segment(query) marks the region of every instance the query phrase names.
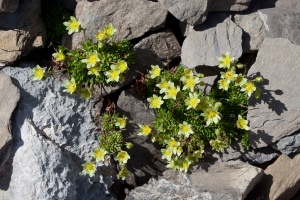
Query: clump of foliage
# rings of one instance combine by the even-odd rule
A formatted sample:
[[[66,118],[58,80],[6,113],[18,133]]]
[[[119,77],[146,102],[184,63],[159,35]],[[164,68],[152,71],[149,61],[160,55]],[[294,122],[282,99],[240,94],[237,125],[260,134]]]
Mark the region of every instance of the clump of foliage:
[[[67,32],[66,31],[64,24],[63,26],[63,22],[64,22],[70,18],[71,14],[71,13],[64,9],[64,7],[60,4],[54,1],[44,0],[42,2],[42,7],[43,11],[42,14],[42,18],[46,28],[47,36],[49,42],[51,42],[56,45],[60,43],[62,34]]]
[[[59,73],[66,73],[71,78],[65,82],[65,92],[72,94],[77,92],[80,93],[82,98],[89,99],[95,86],[102,88],[106,85],[110,85],[114,83],[122,81],[124,79],[124,75],[128,70],[128,66],[134,62],[134,53],[132,50],[132,46],[127,40],[113,41],[112,38],[116,31],[113,26],[110,24],[100,29],[95,36],[96,42],[94,42],[88,38],[81,44],[81,48],[77,48],[73,50],[68,50],[62,46],[58,47],[57,52],[53,54],[54,61],[60,66],[59,70],[46,71],[38,67],[33,70],[40,73],[34,73],[36,80],[40,80],[47,76]],[[81,24],[75,17],[71,16],[69,21],[63,23],[69,34],[75,33],[83,30],[80,25]]]
[[[81,48],[77,48],[73,50],[68,50],[61,46],[58,47],[57,52],[52,55],[59,69],[52,69],[46,70],[37,65],[32,71],[34,80],[41,80],[57,73],[65,73],[70,79],[64,83],[65,89],[62,91],[72,94],[79,92],[82,99],[90,99],[93,91],[95,87],[103,88],[104,86],[113,84],[122,81],[124,75],[128,70],[129,66],[134,60],[134,53],[132,50],[132,46],[127,40],[115,41],[112,38],[117,30],[110,24],[98,31],[95,37],[96,43],[89,38],[81,44]],[[103,115],[102,120],[101,135],[99,138],[99,145],[92,154],[93,161],[87,162],[83,164],[83,174],[88,174],[91,176],[95,175],[97,165],[100,163],[109,164],[109,160],[112,156],[118,164],[120,170],[118,174],[118,178],[125,179],[129,172],[126,167],[126,163],[130,157],[124,149],[125,147],[128,149],[132,147],[132,143],[125,143],[122,133],[126,125],[126,117],[119,117],[117,113],[108,112]],[[69,35],[81,31],[85,31],[81,27],[81,23],[75,17],[71,16],[69,20],[63,23]]]
[[[206,84],[201,80],[203,74],[196,74],[192,70],[179,66],[174,69],[162,71],[158,66],[153,66],[146,79],[147,91],[149,107],[155,109],[155,119],[152,125],[146,124],[140,125],[140,131],[139,135],[147,136],[151,133],[152,142],[156,141],[163,147],[162,152],[162,158],[166,159],[168,163],[167,167],[169,168],[187,172],[190,165],[198,161],[203,155],[206,146],[209,145],[214,149],[221,152],[235,140],[241,141],[245,148],[249,148],[248,139],[248,120],[246,119],[247,107],[247,99],[254,93],[255,97],[259,98],[260,91],[256,88],[254,83],[262,81],[262,77],[251,80],[241,73],[243,65],[238,63],[239,62],[227,53],[218,58],[220,62],[219,67],[223,70],[220,75],[220,79],[217,85],[213,88],[209,94],[204,94],[199,87]]]
[[[125,116],[121,117],[115,112],[112,113],[108,112],[103,115],[102,122],[101,132],[103,132],[99,138],[99,147],[96,148],[92,154],[93,160],[92,162],[86,162],[83,166],[84,168],[83,173],[93,176],[96,170],[97,164],[101,163],[110,164],[109,160],[112,156],[116,162],[117,160],[120,170],[118,174],[118,177],[124,180],[128,176],[129,172],[126,167],[126,164],[130,157],[124,149],[130,149],[133,145],[130,143],[126,143],[123,137],[121,132],[125,129],[127,123],[127,119]]]

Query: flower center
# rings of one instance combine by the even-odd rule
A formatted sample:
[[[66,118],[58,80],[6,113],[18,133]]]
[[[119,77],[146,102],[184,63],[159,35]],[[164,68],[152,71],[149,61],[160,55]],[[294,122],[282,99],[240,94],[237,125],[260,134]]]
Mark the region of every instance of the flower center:
[[[198,104],[198,99],[196,98],[191,98],[189,103],[190,103],[191,106],[194,107]]]
[[[231,58],[227,56],[223,59],[225,60],[223,61],[225,66],[230,66],[231,62]]]
[[[71,29],[78,29],[79,25],[76,21],[72,21],[70,25]]]
[[[93,165],[89,163],[89,164],[86,165],[86,169],[90,171],[93,171],[94,169],[94,165]]]
[[[216,117],[217,113],[218,112],[212,110],[207,112],[209,113],[207,114],[208,118],[212,118]]]

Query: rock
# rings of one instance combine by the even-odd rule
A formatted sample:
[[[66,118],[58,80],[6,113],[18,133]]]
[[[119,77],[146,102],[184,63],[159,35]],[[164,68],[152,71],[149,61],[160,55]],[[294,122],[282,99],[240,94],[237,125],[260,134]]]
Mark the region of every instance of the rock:
[[[4,165],[8,158],[9,158],[12,144],[11,124],[10,122],[11,116],[15,108],[16,107],[20,97],[20,93],[18,89],[12,83],[10,77],[5,74],[1,73],[0,74],[0,127],[0,170],[3,165]]]
[[[246,10],[251,0],[231,0],[227,1],[217,0],[190,0],[188,4],[187,2],[178,0],[174,2],[173,0],[158,0],[164,7],[178,19],[182,22],[185,22],[193,26],[203,23],[206,19],[208,12],[213,11],[237,11]]]
[[[182,56],[182,64],[189,68],[193,68],[197,66],[205,65],[210,66],[218,66],[218,58],[227,51],[230,52],[231,56],[238,58],[242,55],[242,29],[238,27],[235,23],[233,23],[228,15],[223,13],[217,14],[216,12],[214,15],[210,15],[207,21],[199,26],[195,26],[193,30],[191,30],[189,34],[183,42],[181,58]]]
[[[87,1],[82,1],[78,2],[75,12],[77,19],[81,22],[81,26],[86,29],[86,37],[94,39],[94,35],[96,34],[99,29],[103,28],[106,24],[112,23],[114,27],[118,30],[115,35],[115,39],[132,39],[140,37],[146,32],[156,30],[163,27],[166,21],[167,11],[163,8],[161,4],[156,2],[145,0],[134,0],[130,1],[122,0],[103,0],[101,1],[95,1],[91,2]],[[83,32],[81,32],[73,35],[71,39],[65,39],[64,43],[66,44],[68,48],[74,48],[78,46],[83,40]]]
[[[234,15],[234,21],[238,26],[242,28],[243,31],[242,40],[243,53],[248,53],[252,51],[257,51],[260,47],[265,37],[265,28],[263,23],[259,16],[258,12],[254,12],[250,14],[242,14],[244,15],[238,14]]]
[[[287,1],[283,0],[277,0],[276,4],[275,5],[276,7],[280,8],[284,8],[293,9],[291,10],[296,9],[300,9],[300,2],[297,0],[291,0]]]
[[[264,81],[256,86],[262,90],[261,99],[249,98],[249,104],[248,119],[250,123],[249,142],[254,147],[264,147],[277,141],[281,138],[289,135],[299,130],[298,124],[300,123],[298,102],[300,93],[297,81],[299,78],[300,66],[298,61],[300,52],[300,47],[291,43],[288,39],[280,38],[272,39],[266,37],[258,53],[255,64],[249,69],[248,76],[262,75],[264,77]]]
[[[152,179],[146,184],[131,191],[129,195],[126,199],[128,200],[141,199],[149,200],[164,199],[168,200],[173,199],[212,199],[216,200],[231,199],[244,199],[248,193],[260,179],[263,174],[263,170],[241,162],[232,161],[225,163],[203,163],[198,166],[197,169],[193,170],[191,174],[182,173],[170,170],[165,171],[163,177],[159,177],[158,180]]]
[[[59,3],[66,9],[73,12],[75,9],[77,4],[76,0],[54,0],[58,3]]]
[[[3,12],[7,12],[11,13],[15,11],[18,8],[19,4],[19,0],[0,0],[0,13]]]
[[[280,139],[277,143],[273,145],[273,147],[281,152],[286,155],[288,155],[298,153],[300,152],[300,133],[298,130],[297,132],[290,136],[284,137]]]
[[[131,82],[142,73],[147,73],[148,70],[151,69],[151,65],[158,65],[162,68],[166,67],[170,62],[176,58],[179,58],[181,53],[181,47],[173,33],[169,30],[162,32],[150,35],[150,36],[143,39],[133,47],[136,54],[135,64],[132,65],[129,72],[126,74],[125,79],[127,83]]]
[[[125,135],[126,141],[130,142],[134,144],[133,148],[129,149],[128,152],[131,158],[128,162],[127,166],[129,171],[133,173],[133,176],[126,178],[127,183],[132,186],[139,186],[145,184],[151,177],[159,175],[165,170],[165,162],[161,159],[162,155],[159,149],[157,144],[153,144],[149,138],[137,135],[140,129],[137,124],[146,124],[151,125],[154,119],[153,111],[149,110],[142,102],[137,96],[133,89],[129,89],[122,92],[117,103],[118,111],[122,117],[123,114],[129,119],[126,128]]]
[[[188,36],[189,33],[193,28],[194,27],[184,22],[179,22],[179,26],[181,31],[181,33],[184,37]]]
[[[255,12],[260,9],[272,8],[275,7],[275,3],[279,0],[253,0],[250,3],[249,7],[248,5],[248,11],[251,12]]]
[[[291,199],[298,191],[300,187],[300,170],[299,166],[300,162],[300,153],[292,159],[284,155],[282,155],[271,165],[264,171],[264,175],[259,183],[255,187],[251,192],[247,198],[250,199],[265,199],[280,200],[284,200]]]
[[[203,159],[204,162],[225,162],[238,160],[240,161],[247,162],[252,165],[257,166],[265,165],[279,157],[279,155],[277,151],[270,147],[266,147],[252,150],[248,150],[244,149],[240,143],[236,142],[232,143],[228,148],[226,148],[224,152],[215,152],[217,151],[211,149],[211,147],[206,151],[207,153]]]
[[[90,155],[94,147],[97,146],[97,139],[99,134],[93,121],[94,115],[94,100],[88,101],[81,100],[78,96],[72,96],[62,92],[63,88],[63,83],[48,77],[45,81],[32,81],[31,68],[34,64],[26,63],[22,63],[20,68],[5,67],[2,71],[12,77],[13,82],[20,90],[21,97],[16,111],[12,119],[12,130],[14,138],[11,156],[4,166],[0,178],[0,196],[5,198],[14,200],[21,199],[88,199],[89,196],[96,193],[102,199],[110,199],[113,197],[107,194],[107,189],[103,181],[113,175],[107,173],[100,166],[94,179],[90,179],[86,176],[81,174],[83,162],[91,160]]]
[[[300,10],[293,9],[279,8],[270,8],[268,9],[263,9],[258,11],[259,14],[261,18],[264,23],[266,31],[266,37],[273,38],[285,38],[289,39],[292,43],[300,45],[300,27],[294,25],[299,22],[300,18]]]
[[[220,68],[216,67],[198,66],[200,67],[196,67],[195,70],[197,73],[201,73],[204,74],[204,77],[200,80],[207,84],[203,86],[197,86],[206,94],[210,93],[211,90],[215,82],[215,81],[220,73]]]
[[[15,12],[11,13],[0,13],[0,47],[1,45],[0,54],[0,62],[2,65],[9,64],[15,61],[21,57],[27,54],[35,48],[43,47],[45,40],[45,34],[46,34],[41,17],[40,0],[21,0],[18,8]],[[30,12],[27,11],[30,10]]]

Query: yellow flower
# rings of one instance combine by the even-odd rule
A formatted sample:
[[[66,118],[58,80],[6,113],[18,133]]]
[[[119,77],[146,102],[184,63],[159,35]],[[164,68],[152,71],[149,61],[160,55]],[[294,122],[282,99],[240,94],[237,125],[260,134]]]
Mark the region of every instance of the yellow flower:
[[[224,53],[226,54],[222,54],[222,56],[218,59],[219,61],[219,68],[228,68],[229,70],[231,63],[233,63],[235,59],[234,57],[230,57],[230,56],[229,52]]]
[[[120,151],[117,155],[115,159],[117,162],[118,160],[120,164],[126,164],[128,160],[130,157],[126,151]]]
[[[192,77],[193,76],[193,72],[189,69],[185,68],[183,72],[183,76],[188,77]]]
[[[154,96],[150,98],[147,98],[147,100],[150,104],[149,105],[150,108],[160,108],[160,107],[163,103],[163,102],[162,98],[156,95],[152,95]]]
[[[158,76],[160,75],[161,70],[159,66],[157,65],[151,65],[151,69],[152,68],[149,72],[151,76],[149,77],[152,79],[153,79]]]
[[[44,76],[45,70],[43,69],[38,65],[36,65],[35,69],[34,67],[32,71],[33,75],[33,80],[42,80],[42,79]]]
[[[129,177],[129,172],[125,166],[122,166],[122,168],[120,172],[118,173],[117,177],[123,180],[125,180],[128,175]]]
[[[99,76],[99,70],[100,72],[99,66],[95,65],[97,66],[95,66],[88,68],[88,75],[94,75]]]
[[[117,30],[117,29],[114,28],[111,23],[110,24],[104,27],[106,38],[111,38]]]
[[[52,54],[52,55],[55,59],[57,61],[64,61],[65,60],[65,56],[64,53],[60,50],[57,52]]]
[[[126,142],[125,146],[126,146],[127,149],[131,149],[133,146],[134,145],[130,142]]]
[[[178,92],[180,89],[179,87],[172,86],[170,87],[166,90],[165,95],[163,98],[164,99],[172,99],[176,100],[176,96]]]
[[[229,80],[223,79],[221,79],[218,81],[219,85],[219,89],[223,89],[223,90],[227,91],[229,87],[229,82],[230,84]]]
[[[181,146],[180,146],[176,148],[178,149],[177,150],[176,154],[179,156],[182,154],[183,150]]]
[[[190,161],[186,158],[182,159],[181,159],[177,161],[178,163],[178,169],[183,172],[187,172],[188,169],[191,163],[191,161]]]
[[[176,170],[177,166],[177,163],[174,159],[170,161],[166,167],[170,169]]]
[[[244,76],[241,74],[239,74],[235,79],[235,84],[236,86],[240,86],[244,85],[247,81],[246,77],[245,79]]]
[[[252,96],[251,95],[256,89],[255,85],[251,81],[247,81],[242,87],[241,91],[245,91],[246,92],[248,96]]]
[[[107,83],[112,82],[110,81],[115,81],[115,82],[119,81],[120,77],[120,72],[116,69],[112,69],[104,73],[107,77],[108,79],[107,78]]]
[[[199,83],[200,81],[200,79],[198,77],[194,78],[193,76],[187,77],[183,76],[180,80],[182,81],[184,85],[183,90],[184,90],[188,89],[193,92],[194,90],[195,85]]]
[[[95,36],[96,39],[100,41],[102,41],[106,39],[106,37],[105,30],[99,30]]]
[[[209,142],[212,147],[212,149],[217,151],[218,152],[224,152],[225,148],[228,147],[228,143],[226,142],[227,141],[221,140],[217,138],[216,140],[210,140]]]
[[[238,115],[238,119],[236,123],[238,128],[240,129],[249,130],[249,127],[247,126],[248,122],[248,120],[243,119],[241,115]]]
[[[209,108],[207,109],[206,109],[204,113],[201,114],[201,116],[202,116],[208,121],[206,121],[206,125],[208,126],[212,123],[213,123],[217,124],[220,119],[221,119],[218,112],[215,108]]]
[[[138,124],[138,125],[140,128],[138,135],[144,136],[148,136],[151,132],[151,129],[149,125],[144,125]]]
[[[180,142],[178,142],[173,138],[171,138],[171,139],[167,141],[167,148],[168,148],[174,153],[172,154],[176,154],[177,153],[177,149],[180,145]]]
[[[80,91],[80,98],[87,100],[91,98],[91,94],[90,90],[86,89],[84,89]]]
[[[82,60],[80,61],[87,64],[87,68],[93,67],[97,64],[96,63],[100,61],[100,59],[99,59],[97,51],[95,51],[91,53],[90,52],[88,58]]]
[[[188,111],[190,108],[197,108],[195,107],[199,104],[200,100],[198,97],[198,94],[194,93],[189,93],[189,97],[185,100],[185,105],[189,107],[187,107]]]
[[[83,166],[83,170],[82,172],[83,174],[87,174],[91,177],[94,176],[96,169],[96,168],[95,164],[91,163],[92,162],[87,162],[82,165]]]
[[[80,24],[82,24],[78,21],[77,21],[75,17],[71,16],[69,21],[67,22],[62,23],[66,26],[66,30],[68,30],[68,34],[70,35],[75,32],[78,32],[80,28]]]
[[[168,147],[167,149],[162,149],[161,151],[163,155],[162,154],[162,159],[167,159],[165,160],[171,161],[172,157],[172,153],[173,155],[172,151],[172,149],[171,151]]]
[[[104,161],[105,156],[108,152],[106,150],[99,148],[98,148],[92,153],[92,157],[97,161],[95,162]]]
[[[115,29],[114,28],[111,23],[109,25],[105,26],[102,30],[98,30],[97,35],[96,33],[95,37],[98,41],[102,41],[110,39],[114,34],[117,30]]]
[[[229,83],[235,79],[236,76],[237,78],[237,75],[236,75],[234,70],[229,70],[226,72],[221,72],[221,78],[229,81]]]
[[[174,83],[169,81],[162,80],[159,84],[156,84],[157,87],[160,88],[160,94],[161,94],[167,91],[169,87],[175,86],[174,85]]]
[[[62,91],[72,94],[76,91],[76,83],[74,78],[72,78],[69,82],[68,80],[65,84],[65,87],[66,89]]]
[[[114,124],[121,129],[126,127],[127,121],[127,117],[125,116],[121,118],[117,118],[117,122]]]
[[[128,67],[127,63],[123,60],[119,60],[116,65],[116,70],[117,70],[121,73],[125,72],[128,68]]]
[[[191,127],[191,125],[184,121],[182,124],[179,124],[179,130],[178,134],[180,135],[184,135],[185,138],[188,138],[190,134],[193,134],[194,133]]]

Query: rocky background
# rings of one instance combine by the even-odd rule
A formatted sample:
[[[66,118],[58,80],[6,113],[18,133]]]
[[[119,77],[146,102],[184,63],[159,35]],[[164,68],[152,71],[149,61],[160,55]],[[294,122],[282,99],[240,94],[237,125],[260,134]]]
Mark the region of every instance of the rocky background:
[[[80,20],[83,28],[87,29],[86,34],[91,37],[104,25],[111,23],[118,28],[116,39],[126,38],[131,41],[137,54],[136,62],[127,75],[125,83],[115,88],[102,100],[94,99],[87,102],[62,92],[63,84],[60,79],[49,78],[45,81],[32,81],[31,69],[38,64],[45,66],[50,63],[51,55],[47,41],[47,34],[42,17],[43,12],[41,4],[46,0],[0,0],[0,192],[0,200],[64,199],[68,200],[123,199],[189,199],[220,200],[235,199],[258,200],[266,199],[277,200],[300,199],[300,130],[300,89],[299,85],[300,73],[300,0],[141,0],[56,0]],[[248,117],[250,124],[249,139],[253,149],[247,152],[238,144],[234,144],[222,154],[211,151],[207,154],[205,159],[186,174],[166,170],[158,147],[147,139],[137,136],[138,128],[137,123],[151,123],[154,118],[152,111],[147,109],[142,98],[136,94],[134,87],[141,74],[146,72],[153,63],[163,68],[175,66],[180,63],[206,75],[205,81],[210,84],[204,89],[208,92],[219,72],[217,58],[227,50],[249,68],[248,75],[262,74],[265,80],[258,86],[262,91],[261,100],[250,99]],[[81,164],[88,160],[92,149],[96,146],[99,133],[96,125],[99,112],[109,100],[115,101],[119,112],[129,117],[129,129],[124,133],[127,140],[133,142],[135,146],[129,152],[130,156],[129,169],[133,174],[124,181],[117,181],[114,167],[100,167],[95,177],[90,178],[81,174]],[[76,48],[83,40],[83,36],[78,33],[71,36],[63,35],[62,43],[69,48]]]

